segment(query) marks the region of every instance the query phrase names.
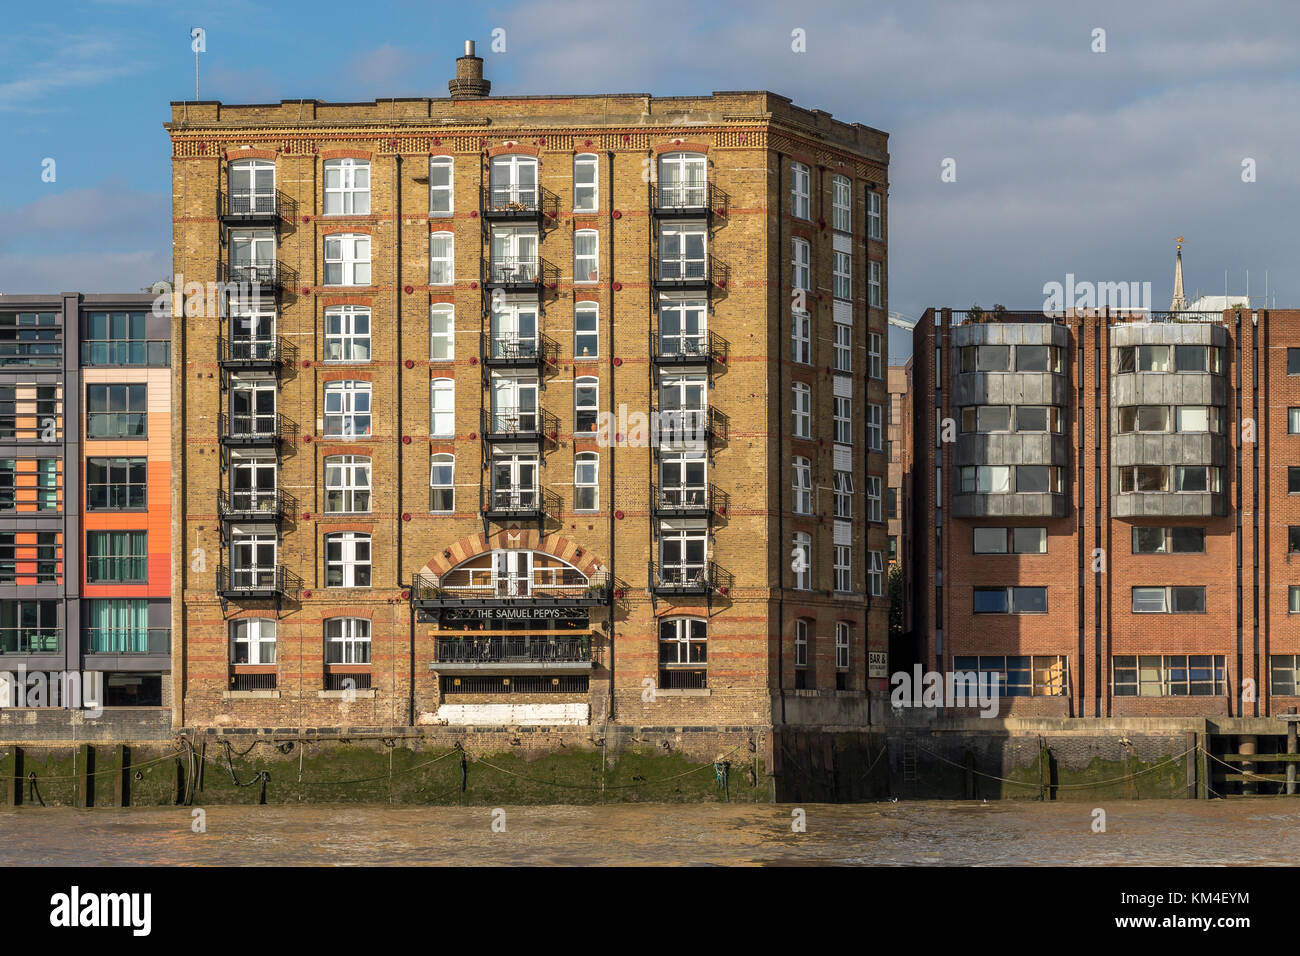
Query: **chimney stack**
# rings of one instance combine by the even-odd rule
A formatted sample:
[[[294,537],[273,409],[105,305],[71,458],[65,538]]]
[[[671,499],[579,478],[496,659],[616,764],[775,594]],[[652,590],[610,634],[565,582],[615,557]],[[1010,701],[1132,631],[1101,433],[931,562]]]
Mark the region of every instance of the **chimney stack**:
[[[475,55],[475,44],[473,40],[465,40],[465,54],[456,60],[456,77],[448,82],[451,98],[455,100],[486,98],[490,93],[491,83],[483,79],[483,59]]]

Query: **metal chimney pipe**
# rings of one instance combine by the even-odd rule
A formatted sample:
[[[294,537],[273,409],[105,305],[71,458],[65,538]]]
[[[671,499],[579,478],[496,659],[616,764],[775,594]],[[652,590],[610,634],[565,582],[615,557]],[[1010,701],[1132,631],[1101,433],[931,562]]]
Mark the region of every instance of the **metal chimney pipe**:
[[[464,56],[475,56],[475,41],[471,40],[466,40],[464,44]]]

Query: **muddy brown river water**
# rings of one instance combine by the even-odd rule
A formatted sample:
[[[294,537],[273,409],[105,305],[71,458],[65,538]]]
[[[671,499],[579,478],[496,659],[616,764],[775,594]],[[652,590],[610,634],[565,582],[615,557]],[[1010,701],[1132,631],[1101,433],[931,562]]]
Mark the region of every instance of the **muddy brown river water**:
[[[192,808],[70,809],[25,808],[0,811],[0,865],[514,865],[822,865],[1293,865],[1300,860],[1300,802],[1260,799],[1249,801],[1117,801],[1104,804],[1106,832],[1094,832],[1093,804],[1017,802],[922,802],[855,805],[648,805],[505,807],[497,815],[491,807],[216,807],[206,810],[206,832],[193,832]],[[803,810],[806,830],[795,833],[796,811]]]

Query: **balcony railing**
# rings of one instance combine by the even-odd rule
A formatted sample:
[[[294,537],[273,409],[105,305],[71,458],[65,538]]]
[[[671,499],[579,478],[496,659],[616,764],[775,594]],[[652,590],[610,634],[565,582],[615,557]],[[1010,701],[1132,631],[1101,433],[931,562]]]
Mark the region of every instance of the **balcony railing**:
[[[282,415],[229,415],[219,412],[218,421],[219,440],[223,445],[245,447],[273,447],[288,439],[294,432],[296,426]]]
[[[349,673],[335,672],[327,673],[324,677],[324,689],[328,691],[369,690],[372,686],[370,671],[358,671]]]
[[[260,296],[273,297],[283,289],[293,288],[297,283],[297,274],[283,263],[268,259],[236,264],[225,262],[219,263],[218,278],[220,282],[237,285],[239,289],[228,291],[247,293],[241,294],[240,299],[252,299],[254,290]]]
[[[481,195],[481,212],[485,219],[535,219],[540,220],[549,205],[549,195],[539,185],[497,184],[483,187]]]
[[[223,368],[268,369],[278,369],[284,359],[282,352],[284,345],[278,337],[258,338],[231,337],[223,334],[218,339],[219,350],[218,361]]]
[[[439,637],[436,650],[438,663],[584,663],[592,660],[590,635],[572,637],[556,636],[539,637],[535,636],[513,637],[507,635],[477,636],[472,631],[461,637]]]
[[[297,510],[297,498],[280,489],[270,490],[230,490],[218,493],[218,516],[221,521],[247,523],[274,523],[278,525]]]
[[[557,344],[543,335],[523,336],[498,333],[480,333],[480,357],[484,366],[490,368],[538,368],[547,363],[554,364],[558,359],[559,349]]]
[[[503,578],[480,585],[448,583],[446,577],[422,572],[412,578],[411,601],[418,606],[471,605],[477,604],[512,605],[527,603],[552,605],[589,606],[605,604],[609,599],[611,584],[607,572],[596,572],[587,578],[575,570],[568,570],[555,579],[545,581],[509,580]]]
[[[658,689],[669,690],[694,689],[703,689],[707,687],[707,670],[703,667],[690,667],[682,665],[674,665],[670,666],[660,665]]]
[[[85,629],[84,654],[140,655],[169,655],[171,648],[170,639],[171,631],[170,627],[156,627],[128,628],[89,628]]]
[[[710,364],[716,361],[725,361],[726,343],[719,335],[710,331],[697,333],[666,333],[660,330],[659,334],[652,336],[654,362],[659,365],[699,365]]]
[[[654,285],[658,288],[672,290],[708,290],[716,284],[719,289],[726,286],[727,267],[712,255],[707,255],[702,258],[659,258],[652,262],[652,273]]]
[[[556,514],[559,510],[559,495],[541,488],[527,489],[510,488],[512,489],[491,489],[486,492],[484,504],[484,514],[492,520],[531,519]]]
[[[713,441],[726,438],[727,418],[714,406],[681,409],[657,407],[652,408],[651,424],[657,431],[659,446],[667,446],[702,449],[709,447]]]
[[[486,263],[483,281],[488,288],[497,288],[522,290],[531,288],[541,284],[541,267],[538,255],[530,256],[493,256]]]
[[[0,628],[0,654],[51,654],[60,652],[62,633],[61,629],[54,628],[46,629],[26,627],[12,627],[8,628]]]
[[[283,566],[269,567],[231,567],[221,564],[217,570],[216,590],[221,597],[250,598],[272,598],[285,595],[289,592],[290,577]]]
[[[656,594],[667,595],[703,595],[711,593],[719,584],[719,570],[713,562],[707,562],[702,565],[663,565],[651,562],[649,567],[650,575],[650,587]]]
[[[81,347],[81,358],[83,366],[143,367],[170,368],[170,340],[122,340],[83,340]]]
[[[273,224],[282,216],[292,219],[297,203],[279,190],[240,190],[236,191],[220,190],[218,198],[218,215],[224,223],[238,225]]]
[[[558,420],[555,416],[540,409],[529,411],[510,409],[491,411],[484,409],[481,415],[481,428],[483,439],[490,441],[538,441],[545,437],[555,437],[558,433]]]
[[[652,210],[656,216],[711,217],[716,209],[720,211],[725,204],[723,200],[724,195],[710,183],[676,182],[672,183],[652,182],[649,187]]]
[[[652,509],[657,516],[668,517],[708,517],[714,512],[714,490],[712,486],[690,485],[660,486],[652,484]]]

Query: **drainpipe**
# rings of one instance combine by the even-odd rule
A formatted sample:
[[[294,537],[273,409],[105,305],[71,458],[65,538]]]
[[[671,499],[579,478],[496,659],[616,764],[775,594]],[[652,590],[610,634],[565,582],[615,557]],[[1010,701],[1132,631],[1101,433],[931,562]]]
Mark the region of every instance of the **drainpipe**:
[[[783,267],[784,236],[782,207],[784,154],[777,152],[776,210],[777,218],[777,297],[776,308],[777,434],[778,461],[777,466],[777,511],[779,549],[777,566],[778,604],[778,661],[776,686],[779,702],[781,723],[786,724],[786,705],[783,688],[784,604],[785,557],[784,508],[782,502],[785,487],[784,480],[784,398],[785,394],[784,363],[780,358],[783,349],[784,279],[786,271]]]
[[[396,356],[403,356],[402,327],[402,206],[401,202],[402,184],[402,158],[399,151],[394,157],[395,220],[396,224],[395,250],[396,254],[394,300],[394,317],[396,321]],[[402,408],[402,364],[400,358],[395,364],[394,378],[396,389],[395,400],[397,431],[394,436],[397,462],[397,502],[405,502],[402,485],[402,461],[401,426],[403,421]],[[409,634],[408,716],[407,727],[415,727],[415,612],[413,604],[408,601]],[[396,521],[396,582],[400,598],[402,581],[403,530],[400,511]]]
[[[608,652],[609,694],[607,723],[613,720],[615,700],[614,689],[615,668],[614,651],[614,591],[616,561],[614,504],[616,440],[609,448],[609,499],[607,503],[609,530],[608,575],[610,591],[608,599],[607,618],[609,626]],[[608,149],[607,156],[608,209],[607,214],[607,258],[608,308],[607,323],[608,333],[607,364],[609,375],[609,407],[613,412],[615,395],[614,382],[614,291],[613,287],[614,265],[613,213],[614,207],[614,152]]]

